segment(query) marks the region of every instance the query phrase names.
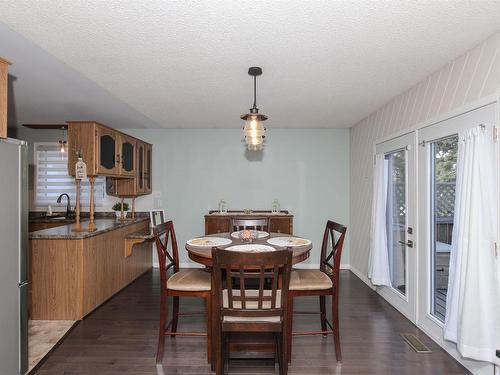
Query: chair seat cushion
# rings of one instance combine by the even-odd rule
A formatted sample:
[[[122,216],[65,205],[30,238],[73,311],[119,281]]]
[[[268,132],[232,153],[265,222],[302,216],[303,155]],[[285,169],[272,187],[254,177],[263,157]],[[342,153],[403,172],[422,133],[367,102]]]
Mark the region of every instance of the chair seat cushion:
[[[250,317],[228,316],[224,316],[223,321],[226,322],[238,322],[243,323],[248,322],[248,323],[252,322],[279,323],[281,320],[280,316],[258,317]],[[223,308],[229,308],[228,294],[228,290],[224,288],[223,293]],[[246,301],[246,309],[258,309],[258,301]],[[279,308],[281,305],[281,290],[276,290],[276,308]],[[257,297],[259,292],[258,290],[245,290],[245,295],[251,297]],[[262,307],[265,309],[267,308],[271,308],[271,301],[263,301]],[[233,308],[237,309],[241,308],[241,301],[233,301]],[[264,290],[263,293],[264,296],[271,296],[272,290]],[[233,289],[233,295],[237,296],[241,295],[239,289]]]
[[[289,290],[300,290],[304,291],[311,290],[321,290],[328,289],[332,288],[333,284],[329,276],[322,271],[318,270],[297,269],[291,272]]]
[[[188,270],[183,270],[173,274],[167,281],[167,288],[172,290],[183,291],[211,291],[211,276],[209,272],[203,270],[197,269],[190,269]]]

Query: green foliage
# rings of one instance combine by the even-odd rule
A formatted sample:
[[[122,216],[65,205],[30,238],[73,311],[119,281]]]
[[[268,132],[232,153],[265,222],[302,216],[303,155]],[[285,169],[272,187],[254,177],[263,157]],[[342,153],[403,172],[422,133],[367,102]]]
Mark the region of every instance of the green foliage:
[[[436,182],[454,182],[456,179],[456,167],[458,152],[458,136],[452,136],[454,137],[449,137],[434,143],[435,163],[435,168]]]
[[[452,136],[432,143],[435,157],[434,164],[436,183],[455,182],[456,178],[456,168],[458,152],[458,136]],[[406,165],[405,164],[405,153],[402,151],[397,151],[386,156],[392,164],[392,178],[394,183],[404,183]]]
[[[121,211],[121,202],[116,202],[112,207],[113,210],[116,211]],[[123,211],[128,211],[129,209],[129,204],[125,202],[123,204]]]

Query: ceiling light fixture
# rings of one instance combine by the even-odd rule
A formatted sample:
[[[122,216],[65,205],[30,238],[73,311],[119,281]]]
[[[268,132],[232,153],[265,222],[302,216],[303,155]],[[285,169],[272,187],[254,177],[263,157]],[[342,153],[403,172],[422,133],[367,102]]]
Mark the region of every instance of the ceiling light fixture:
[[[248,74],[254,78],[254,99],[253,106],[248,114],[241,115],[241,119],[245,120],[244,135],[248,150],[253,151],[260,151],[263,147],[263,140],[265,137],[265,133],[266,129],[263,125],[263,121],[268,120],[267,116],[258,113],[258,109],[256,105],[256,77],[262,75],[262,69],[259,67],[249,67]]]
[[[65,154],[67,150],[67,148],[66,131],[67,127],[61,126],[60,129],[62,134],[62,138],[59,141],[60,152],[61,154]]]

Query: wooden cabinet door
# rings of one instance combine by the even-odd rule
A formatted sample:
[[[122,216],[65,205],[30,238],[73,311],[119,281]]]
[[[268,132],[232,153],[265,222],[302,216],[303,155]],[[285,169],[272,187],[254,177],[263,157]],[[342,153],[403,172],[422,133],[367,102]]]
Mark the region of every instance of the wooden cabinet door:
[[[0,138],[7,138],[7,112],[8,90],[8,66],[10,63],[6,60],[0,58]]]
[[[207,235],[209,234],[226,233],[231,231],[230,227],[231,221],[232,220],[228,217],[206,217],[205,220],[205,234]]]
[[[270,232],[273,232],[287,234],[293,235],[293,225],[292,218],[290,217],[279,218],[271,217],[270,220]]]
[[[145,149],[144,180],[144,193],[146,194],[150,194],[152,190],[152,149],[151,145],[147,144],[145,145]]]
[[[119,171],[120,165],[119,160],[120,160],[117,134],[112,130],[104,127],[98,126],[96,131],[97,137],[97,171],[98,175],[113,176],[119,175]]]
[[[120,174],[123,176],[135,176],[136,158],[136,142],[133,138],[122,135],[120,137],[120,144],[121,150],[119,162],[120,162]]]
[[[137,189],[136,189],[138,194],[143,194],[145,191],[145,164],[145,144],[142,142],[137,142],[137,153],[136,176],[136,183]]]

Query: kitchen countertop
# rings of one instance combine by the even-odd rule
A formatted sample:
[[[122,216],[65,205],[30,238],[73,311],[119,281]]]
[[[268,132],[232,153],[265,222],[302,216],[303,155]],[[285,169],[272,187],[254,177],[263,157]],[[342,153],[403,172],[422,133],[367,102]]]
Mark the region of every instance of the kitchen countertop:
[[[116,219],[96,219],[95,223],[97,230],[92,232],[78,232],[74,231],[75,224],[69,224],[60,226],[53,228],[45,229],[29,233],[29,239],[62,239],[77,240],[95,236],[134,224],[150,220],[149,217],[137,217],[134,219],[127,219],[124,221],[120,221]],[[88,225],[88,220],[84,220],[80,223],[82,228],[86,228]]]
[[[152,229],[149,228],[149,229],[142,231],[135,232],[127,235],[125,238],[130,239],[139,239],[150,240],[154,238],[154,236],[152,232]]]

